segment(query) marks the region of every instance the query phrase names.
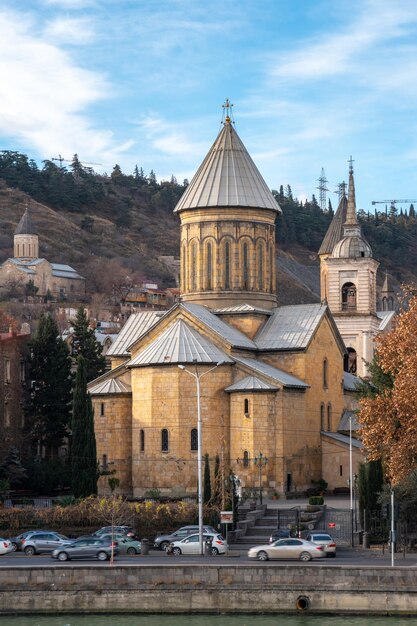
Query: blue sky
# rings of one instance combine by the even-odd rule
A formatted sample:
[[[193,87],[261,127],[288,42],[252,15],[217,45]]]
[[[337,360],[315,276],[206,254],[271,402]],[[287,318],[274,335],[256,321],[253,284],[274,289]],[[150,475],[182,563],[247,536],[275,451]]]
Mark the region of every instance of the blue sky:
[[[209,0],[2,0],[0,7],[0,149],[21,150],[39,161],[60,154],[69,159],[76,151],[83,162],[101,163],[94,169],[110,173],[116,162],[129,174],[137,162],[147,173],[153,168],[159,178],[191,178],[220,128],[221,106],[227,96],[234,103],[235,127],[270,187],[291,183],[294,194],[302,198],[316,192],[317,179],[323,166],[332,192],[338,182],[347,178],[349,156],[353,154],[358,208],[371,209],[371,200],[417,197],[417,3],[410,0]]]

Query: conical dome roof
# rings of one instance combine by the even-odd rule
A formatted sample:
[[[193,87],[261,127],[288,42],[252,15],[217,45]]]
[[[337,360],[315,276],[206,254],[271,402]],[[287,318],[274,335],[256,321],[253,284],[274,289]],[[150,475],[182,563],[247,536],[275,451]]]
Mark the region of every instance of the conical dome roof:
[[[34,224],[31,219],[29,214],[28,207],[26,207],[25,211],[15,231],[14,235],[33,234],[37,234]]]
[[[343,226],[346,220],[347,212],[347,206],[348,202],[345,194],[343,194],[336,212],[331,222],[318,252],[319,256],[323,254],[332,254],[335,245],[340,241],[343,236]]]
[[[249,207],[271,209],[277,212],[282,212],[279,206],[228,118],[207,155],[175,208],[174,212],[178,212],[188,209],[208,207]]]

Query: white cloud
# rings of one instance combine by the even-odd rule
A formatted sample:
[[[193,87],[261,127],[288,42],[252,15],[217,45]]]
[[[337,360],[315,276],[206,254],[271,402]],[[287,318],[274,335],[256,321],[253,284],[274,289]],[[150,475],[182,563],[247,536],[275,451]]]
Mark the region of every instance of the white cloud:
[[[207,145],[199,141],[194,141],[188,137],[185,130],[180,129],[177,125],[167,122],[159,117],[149,115],[141,119],[137,124],[139,130],[143,132],[150,146],[157,150],[157,151],[166,155],[185,155],[191,158],[204,154],[204,150],[207,150]]]
[[[42,0],[42,3],[47,6],[55,6],[61,9],[81,9],[91,7],[96,5],[96,0]]]
[[[51,40],[59,44],[79,44],[84,45],[92,42],[96,36],[90,20],[86,18],[57,18],[46,24],[44,31],[44,36],[49,41]]]

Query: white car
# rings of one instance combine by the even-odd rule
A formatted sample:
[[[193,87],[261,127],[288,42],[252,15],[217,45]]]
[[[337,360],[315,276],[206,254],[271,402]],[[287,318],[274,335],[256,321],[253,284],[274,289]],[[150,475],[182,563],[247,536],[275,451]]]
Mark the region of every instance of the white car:
[[[336,544],[332,536],[324,531],[313,531],[306,536],[306,540],[319,545],[323,545],[326,556],[336,558]]]
[[[253,547],[248,552],[248,557],[262,561],[266,561],[270,559],[297,559],[303,561],[309,561],[315,558],[321,558],[326,557],[324,547],[302,539],[292,538],[278,540],[271,544]]]
[[[4,555],[10,552],[13,552],[13,549],[12,542],[6,539],[0,538],[0,555]]]
[[[174,555],[178,556],[182,554],[187,555],[200,555],[200,551],[199,534],[192,534],[181,540],[172,542],[170,546]],[[217,533],[216,534],[206,533],[203,536],[204,543],[211,540],[211,554],[214,556],[220,554],[226,554],[228,547],[226,542],[222,535]]]

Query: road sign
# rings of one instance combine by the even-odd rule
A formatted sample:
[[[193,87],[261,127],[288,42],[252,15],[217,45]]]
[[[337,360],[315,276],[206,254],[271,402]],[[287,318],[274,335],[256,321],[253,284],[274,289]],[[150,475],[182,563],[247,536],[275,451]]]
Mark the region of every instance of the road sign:
[[[334,522],[329,522],[328,525],[329,528],[336,528],[336,523]]]
[[[233,511],[221,511],[220,516],[220,523],[223,524],[232,524],[233,522]]]
[[[308,523],[308,530],[313,530],[314,528],[314,524],[310,523],[309,525]]]

